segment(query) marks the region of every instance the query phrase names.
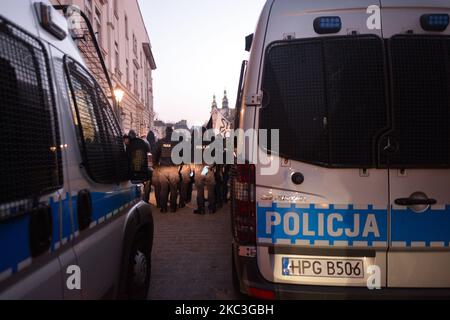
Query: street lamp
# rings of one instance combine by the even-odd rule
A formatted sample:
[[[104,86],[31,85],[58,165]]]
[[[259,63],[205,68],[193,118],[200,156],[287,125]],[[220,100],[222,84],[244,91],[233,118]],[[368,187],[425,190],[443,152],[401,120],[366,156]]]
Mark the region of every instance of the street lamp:
[[[120,106],[120,104],[122,101],[124,97],[125,93],[120,87],[120,86],[117,85],[114,90],[114,97],[118,105]]]
[[[116,85],[116,86],[114,89],[114,98],[116,102],[116,106],[117,108],[116,112],[118,119],[121,119],[121,109],[120,105],[124,97],[125,93],[123,89],[118,85]],[[123,124],[121,120],[120,123],[121,128]]]

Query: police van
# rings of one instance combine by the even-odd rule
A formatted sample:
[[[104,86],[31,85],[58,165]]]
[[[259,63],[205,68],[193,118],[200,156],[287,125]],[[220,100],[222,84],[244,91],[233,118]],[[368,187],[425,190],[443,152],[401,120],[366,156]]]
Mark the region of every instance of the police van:
[[[145,298],[149,287],[153,224],[150,206],[141,200],[140,186],[129,183],[130,170],[122,139],[121,129],[109,101],[113,92],[104,92],[83,59],[76,41],[91,41],[92,53],[100,52],[91,26],[85,15],[81,13],[84,34],[77,38],[64,14],[64,6],[57,10],[47,1],[20,0],[3,2],[0,11],[0,146],[0,299],[60,299]],[[102,58],[98,55],[98,64],[104,66]]]
[[[255,33],[247,38],[247,48],[250,52],[249,62],[243,62],[236,123],[237,128],[279,130],[279,149],[272,151],[272,143],[254,139],[244,146],[247,163],[234,166],[232,183],[233,270],[234,282],[241,292],[259,298],[293,299],[298,298],[450,297],[450,29],[449,24],[450,2],[442,0],[301,0],[267,0]],[[251,161],[254,150],[266,152],[279,167],[276,174],[262,174],[263,164]]]

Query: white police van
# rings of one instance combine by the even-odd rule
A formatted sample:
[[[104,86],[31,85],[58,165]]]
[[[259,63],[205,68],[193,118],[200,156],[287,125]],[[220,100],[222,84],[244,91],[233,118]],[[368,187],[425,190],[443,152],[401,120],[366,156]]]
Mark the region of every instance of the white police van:
[[[153,225],[150,206],[141,201],[140,189],[127,181],[129,176],[128,163],[122,140],[121,130],[108,100],[111,92],[105,94],[88,69],[80,54],[67,21],[48,1],[19,0],[3,2],[0,11],[0,192],[0,299],[59,299],[146,298],[150,278],[150,261],[153,233]],[[87,33],[75,41],[92,41],[95,37],[89,22],[83,21]],[[92,47],[98,49],[98,44],[94,41]]]
[[[272,161],[281,163],[276,175],[261,175],[262,164],[235,165],[232,183],[233,265],[235,283],[243,293],[260,298],[315,298],[428,297],[450,297],[450,29],[449,24],[450,2],[442,0],[268,0],[261,15],[255,34],[247,39],[247,49],[251,48],[250,60],[243,65],[236,123],[240,129],[280,129],[279,152],[271,154]],[[255,145],[246,145],[246,156],[250,159]],[[256,149],[270,150],[272,145],[260,143]]]

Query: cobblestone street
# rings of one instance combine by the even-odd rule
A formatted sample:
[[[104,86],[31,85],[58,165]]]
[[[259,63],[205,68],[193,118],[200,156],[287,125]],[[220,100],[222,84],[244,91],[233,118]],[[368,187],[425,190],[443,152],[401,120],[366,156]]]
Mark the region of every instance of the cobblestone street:
[[[152,274],[149,299],[154,300],[164,299],[177,300],[185,300],[189,299],[200,300],[211,300],[218,299],[225,300],[238,298],[233,289],[231,277],[231,241],[229,208],[226,206],[213,215],[209,214],[202,216],[193,214],[193,203],[187,207],[175,213],[161,214],[158,209],[154,208],[154,221],[155,227],[152,260]]]

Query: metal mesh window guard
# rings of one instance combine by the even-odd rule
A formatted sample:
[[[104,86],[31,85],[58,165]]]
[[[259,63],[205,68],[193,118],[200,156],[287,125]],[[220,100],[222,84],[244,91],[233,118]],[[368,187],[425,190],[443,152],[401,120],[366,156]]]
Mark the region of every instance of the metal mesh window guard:
[[[392,130],[385,135],[395,147],[394,153],[385,154],[380,150],[382,166],[406,168],[413,167],[448,167],[450,163],[450,43],[450,37],[437,36],[399,35],[388,40],[388,47],[391,64],[392,110]]]
[[[328,167],[376,167],[376,139],[388,125],[388,111],[386,102],[383,40],[375,36],[365,35],[348,37],[332,37],[278,42],[269,47],[266,56],[262,88],[264,93],[263,106],[261,113],[261,127],[265,129],[280,129],[280,154],[287,158]]]
[[[0,17],[0,143],[1,147],[0,158],[0,221],[29,210],[31,204],[45,194],[60,188],[63,182],[59,131],[55,103],[47,53],[41,43],[36,38]]]
[[[95,182],[105,184],[121,182],[128,179],[128,174],[127,159],[122,140],[122,133],[108,101],[99,85],[83,66],[66,56],[65,58],[65,64],[72,96],[72,106],[75,126],[78,134],[79,143],[83,158],[83,165],[91,179]]]
[[[280,154],[288,158],[329,167],[360,167],[419,168],[450,167],[450,37],[431,35],[398,35],[386,40],[384,45],[381,38],[366,36],[335,37],[278,42],[269,47],[266,58],[263,82],[264,99],[261,114],[261,128],[280,129]],[[384,90],[389,84],[390,90]]]

